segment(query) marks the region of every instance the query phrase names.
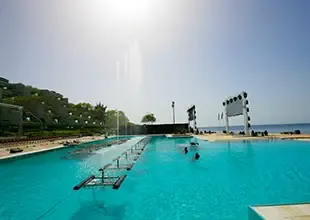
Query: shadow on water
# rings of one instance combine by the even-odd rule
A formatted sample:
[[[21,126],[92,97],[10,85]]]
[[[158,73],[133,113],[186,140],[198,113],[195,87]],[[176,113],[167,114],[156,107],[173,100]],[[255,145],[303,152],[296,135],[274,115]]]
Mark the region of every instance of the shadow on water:
[[[104,201],[95,200],[91,201],[81,204],[81,207],[74,213],[70,219],[73,220],[95,219],[109,219],[120,220],[124,218],[124,215],[126,210],[126,206],[125,204],[117,205],[106,205]]]
[[[202,164],[197,163],[197,161],[192,161],[195,162],[195,169],[198,170],[204,171],[204,172],[209,170],[209,167],[201,165]]]

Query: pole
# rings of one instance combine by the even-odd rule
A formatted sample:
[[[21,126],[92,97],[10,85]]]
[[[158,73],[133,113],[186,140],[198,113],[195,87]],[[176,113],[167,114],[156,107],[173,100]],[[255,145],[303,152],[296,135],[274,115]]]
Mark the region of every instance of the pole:
[[[104,183],[104,169],[102,169],[102,183]]]
[[[196,115],[196,110],[194,105],[194,111],[193,109],[194,115],[194,126],[196,132],[198,128],[197,129]]]
[[[175,125],[175,108],[173,106],[173,122]]]
[[[172,101],[172,105],[173,115],[173,124],[175,124],[175,107],[174,109],[175,105],[175,103],[176,102]]]
[[[119,112],[117,110],[117,136],[119,136]]]
[[[226,133],[229,134],[229,122],[227,110],[225,111],[226,125]]]

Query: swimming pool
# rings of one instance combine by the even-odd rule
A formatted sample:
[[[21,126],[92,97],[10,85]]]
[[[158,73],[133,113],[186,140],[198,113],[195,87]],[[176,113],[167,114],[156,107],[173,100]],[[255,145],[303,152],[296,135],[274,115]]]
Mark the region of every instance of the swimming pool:
[[[282,141],[234,142],[211,142],[199,141],[198,150],[201,156],[198,161],[192,161],[192,157],[196,150],[190,150],[188,155],[184,155],[182,151],[185,145],[189,143],[191,139],[177,138],[153,138],[132,170],[127,173],[127,177],[119,190],[105,189],[83,189],[79,191],[72,191],[72,187],[79,181],[98,169],[103,162],[101,158],[94,157],[86,160],[61,160],[60,157],[70,149],[65,149],[3,164],[0,164],[0,213],[1,219],[35,219],[62,199],[67,198],[42,219],[109,219],[113,220],[154,219],[247,219],[247,205],[252,205],[310,202],[310,143],[299,141]]]

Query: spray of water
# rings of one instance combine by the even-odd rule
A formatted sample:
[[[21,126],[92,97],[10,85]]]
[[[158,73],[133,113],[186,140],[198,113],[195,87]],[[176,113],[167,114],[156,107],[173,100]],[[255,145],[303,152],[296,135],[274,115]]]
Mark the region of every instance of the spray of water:
[[[117,93],[121,92],[119,91],[120,89],[120,84],[119,86],[120,82],[120,61],[117,61],[116,65],[116,69],[117,85]],[[116,124],[117,122],[116,126],[117,132],[116,130],[117,134],[117,138],[119,141],[119,112],[120,111],[116,110],[117,112],[116,111],[117,115],[117,120]]]
[[[117,94],[126,94],[126,100],[122,100],[122,97],[117,96],[118,105],[121,105],[122,101],[125,102],[129,96],[133,99],[135,99],[135,104],[138,109],[142,107],[137,105],[142,102],[138,99],[142,98],[141,96],[140,89],[142,85],[143,79],[143,64],[142,53],[139,42],[135,40],[130,43],[128,48],[124,54],[121,60],[116,61],[116,86]],[[119,113],[117,109],[117,116],[116,128],[117,130],[116,135],[119,136]],[[127,125],[125,122],[125,130],[127,129]],[[127,88],[127,91],[123,91],[123,90]],[[127,133],[127,131],[124,132]]]
[[[143,79],[143,66],[142,53],[139,42],[136,39],[129,47],[128,57],[128,61],[129,77],[130,81],[136,85],[134,86],[140,87],[141,84]]]

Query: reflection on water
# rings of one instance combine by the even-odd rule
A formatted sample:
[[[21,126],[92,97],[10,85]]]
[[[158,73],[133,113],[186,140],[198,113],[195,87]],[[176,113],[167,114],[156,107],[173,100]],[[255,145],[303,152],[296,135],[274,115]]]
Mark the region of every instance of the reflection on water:
[[[251,141],[243,141],[240,145],[240,142],[238,142],[234,144],[235,143],[230,141],[228,142],[227,143],[227,147],[229,155],[233,157],[241,157],[250,158],[254,156],[254,152],[253,147]]]
[[[246,172],[246,171],[250,171],[251,167],[253,167],[253,161],[255,154],[251,141],[244,141],[242,142],[229,142],[227,143],[228,155],[228,160],[230,164],[236,167],[237,167],[237,169],[241,171],[242,170]]]

